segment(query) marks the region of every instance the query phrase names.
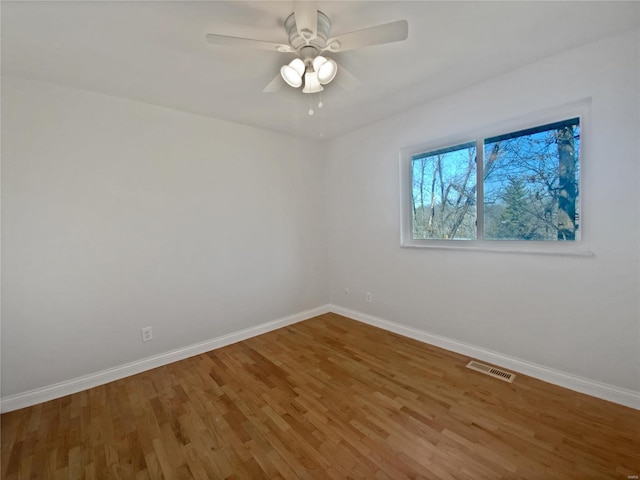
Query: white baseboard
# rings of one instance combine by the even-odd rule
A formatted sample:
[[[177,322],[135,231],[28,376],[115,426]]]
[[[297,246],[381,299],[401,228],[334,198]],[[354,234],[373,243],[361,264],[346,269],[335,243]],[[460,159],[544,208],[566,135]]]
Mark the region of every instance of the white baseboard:
[[[462,342],[396,323],[377,317],[335,305],[325,305],[202,342],[81,377],[25,392],[0,399],[0,411],[3,413],[23,408],[78,392],[213,350],[326,313],[331,312],[411,338],[533,377],[557,385],[582,393],[640,410],[640,392],[610,385],[570,374]]]
[[[213,350],[317,316],[331,311],[328,304],[279,319],[188,346],[88,375],[21,393],[5,397],[0,400],[0,411],[3,413],[23,408],[85,390],[168,364]]]
[[[452,339],[396,323],[377,317],[331,304],[328,309],[333,312],[358,321],[454,352],[480,360],[554,384],[575,391],[632,408],[640,410],[640,392],[634,391],[588,379],[513,357],[505,355]]]

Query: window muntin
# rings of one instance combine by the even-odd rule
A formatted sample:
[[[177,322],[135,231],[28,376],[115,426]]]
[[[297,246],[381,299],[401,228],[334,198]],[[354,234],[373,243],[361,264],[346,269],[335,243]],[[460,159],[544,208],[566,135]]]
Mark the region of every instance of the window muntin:
[[[580,199],[585,123],[591,100],[587,99],[549,112],[531,116],[515,124],[516,128],[503,127],[476,131],[473,135],[458,137],[420,147],[406,148],[401,151],[401,245],[407,247],[459,248],[477,250],[583,255],[593,255],[585,241],[580,208],[585,203]],[[474,186],[474,182],[467,182],[462,198],[467,200],[468,212],[475,214],[476,228],[472,233],[458,230],[453,237],[426,232],[426,220],[431,214],[432,222],[438,219],[429,211],[431,207],[429,188],[422,190],[425,184],[433,180],[433,174],[420,178],[423,158],[426,162],[425,170],[438,171],[437,160],[452,154],[472,151],[473,143],[476,147],[475,178],[484,179]],[[457,164],[457,172],[449,175],[459,181],[468,164],[450,161],[449,168]],[[560,221],[562,215],[572,220],[567,230]],[[446,174],[441,187],[436,179],[436,192],[441,188],[446,191]],[[522,205],[522,199],[536,199],[525,209]],[[537,212],[537,224],[526,216]],[[493,149],[497,149],[497,158],[489,158]],[[566,153],[572,153],[562,158],[558,146]],[[434,204],[438,204],[438,196],[434,195]],[[503,173],[502,177],[497,176],[500,169]],[[485,203],[485,186],[488,194]],[[530,148],[521,147],[530,143]],[[498,222],[503,226],[498,231]],[[569,196],[565,191],[568,184]]]

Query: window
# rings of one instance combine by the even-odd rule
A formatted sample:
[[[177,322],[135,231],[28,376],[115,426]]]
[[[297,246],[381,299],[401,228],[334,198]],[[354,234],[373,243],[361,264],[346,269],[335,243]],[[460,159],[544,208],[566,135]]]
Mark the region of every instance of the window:
[[[521,240],[572,241],[579,240],[579,164],[580,122],[578,117],[568,120],[491,138],[484,140],[484,160],[483,164],[484,184],[483,210],[484,214],[484,238],[492,240]]]
[[[412,198],[412,225],[413,239],[460,239],[467,240],[477,238],[476,227],[477,220],[476,209],[477,197],[476,190],[476,143],[472,142],[411,156]]]
[[[479,135],[456,142],[440,142],[433,147],[404,149],[401,158],[403,204],[402,213],[402,246],[483,248],[497,250],[535,251],[550,252],[555,249],[561,252],[575,253],[582,238],[580,219],[580,176],[583,115],[572,115],[520,129],[504,128],[488,135]]]

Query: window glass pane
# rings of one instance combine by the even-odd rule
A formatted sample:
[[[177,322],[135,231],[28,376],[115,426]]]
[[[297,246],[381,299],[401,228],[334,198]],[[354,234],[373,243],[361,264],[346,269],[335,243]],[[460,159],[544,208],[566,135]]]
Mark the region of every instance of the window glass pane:
[[[476,147],[475,143],[466,143],[460,145],[412,156],[411,161],[412,187],[412,234],[414,239],[453,239],[468,240],[476,238]]]
[[[490,240],[523,240],[568,241],[579,240],[579,171],[580,127],[578,118],[486,139],[484,143],[484,238]]]

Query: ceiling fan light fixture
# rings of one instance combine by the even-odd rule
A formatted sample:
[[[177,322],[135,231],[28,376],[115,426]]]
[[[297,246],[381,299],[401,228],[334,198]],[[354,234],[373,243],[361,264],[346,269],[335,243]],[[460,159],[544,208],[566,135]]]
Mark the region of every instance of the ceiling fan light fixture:
[[[288,37],[288,43],[277,43],[249,38],[210,33],[206,34],[207,43],[218,46],[246,47],[278,52],[295,53],[298,57],[280,68],[280,76],[290,86],[296,88],[303,87],[303,93],[316,93],[324,90],[323,86],[332,82],[337,74],[338,65],[335,61],[318,54],[322,52],[338,53],[365,47],[402,41],[408,38],[408,21],[400,20],[342,34],[335,37],[330,36],[332,22],[325,14],[317,10],[317,0],[293,0],[294,11],[284,20],[284,28]],[[353,89],[359,82],[346,70],[340,65],[341,74],[339,78],[340,86],[348,90]],[[283,85],[277,75],[262,91],[267,92],[275,92]]]
[[[327,62],[327,58],[321,55],[317,55],[312,61],[312,64],[314,71],[318,72],[321,66]]]
[[[302,85],[302,78],[290,65],[286,65],[281,67],[281,71],[280,72],[282,77],[288,85],[292,87],[297,88]]]
[[[319,81],[317,72],[309,71],[304,75],[304,82],[305,84],[303,89],[303,93],[316,93],[320,92],[324,89]]]
[[[282,66],[280,72],[282,77],[288,85],[298,89],[302,84],[302,76],[305,70],[304,62],[300,58],[296,58],[287,65]]]
[[[305,64],[303,60],[299,58],[295,58],[288,64],[301,76],[301,78],[304,73],[306,69],[306,68]]]
[[[319,56],[314,59],[314,68],[318,76],[319,82],[324,85],[330,83],[335,77],[337,73],[337,65],[335,61],[331,59],[327,59]],[[324,62],[318,62],[319,64],[318,68],[315,67],[315,63],[318,58],[323,58]]]

